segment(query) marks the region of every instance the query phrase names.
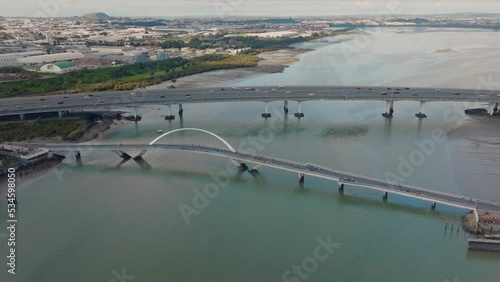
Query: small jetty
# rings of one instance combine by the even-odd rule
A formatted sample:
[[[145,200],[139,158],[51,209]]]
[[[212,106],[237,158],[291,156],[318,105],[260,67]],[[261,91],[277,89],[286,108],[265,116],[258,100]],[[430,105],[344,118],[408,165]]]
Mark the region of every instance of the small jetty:
[[[489,251],[500,252],[500,240],[484,239],[477,239],[471,238],[469,239],[468,240],[468,249],[471,250]]]

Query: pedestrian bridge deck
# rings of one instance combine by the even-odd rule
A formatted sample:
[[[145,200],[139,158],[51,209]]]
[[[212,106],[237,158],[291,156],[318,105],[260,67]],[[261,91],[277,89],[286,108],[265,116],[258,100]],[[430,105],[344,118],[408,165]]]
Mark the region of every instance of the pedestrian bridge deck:
[[[194,152],[218,156],[242,163],[251,163],[255,164],[255,168],[263,166],[294,172],[300,175],[307,175],[335,181],[342,185],[364,187],[380,191],[403,196],[473,211],[477,209],[500,212],[500,203],[437,191],[409,185],[397,183],[392,183],[384,180],[342,171],[332,169],[312,164],[304,164],[297,162],[261,155],[229,150],[216,147],[197,145],[175,144],[123,144],[101,144],[97,145],[91,144],[87,145],[77,144],[23,144],[24,146],[31,147],[45,148],[52,152],[68,151],[72,152],[91,151],[111,151],[124,153],[137,150],[158,151],[168,150]]]

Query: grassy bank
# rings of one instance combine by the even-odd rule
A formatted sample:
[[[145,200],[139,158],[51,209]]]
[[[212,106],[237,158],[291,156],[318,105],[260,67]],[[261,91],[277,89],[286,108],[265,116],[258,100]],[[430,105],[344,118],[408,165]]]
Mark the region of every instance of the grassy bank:
[[[74,93],[79,92],[96,91],[119,90],[129,90],[156,84],[172,79],[213,70],[256,66],[258,61],[258,56],[250,54],[240,54],[235,56],[225,55],[207,55],[191,59],[178,58],[174,58],[163,61],[140,63],[116,67],[91,70],[80,70],[44,79],[7,82],[1,84],[0,93],[0,98],[35,95],[61,91],[65,90]]]
[[[64,139],[69,139],[83,132],[87,128],[88,121],[78,118],[63,118],[65,119],[49,120],[27,121],[14,122],[0,123],[0,140],[3,142],[15,142],[22,141],[38,137],[61,137]]]

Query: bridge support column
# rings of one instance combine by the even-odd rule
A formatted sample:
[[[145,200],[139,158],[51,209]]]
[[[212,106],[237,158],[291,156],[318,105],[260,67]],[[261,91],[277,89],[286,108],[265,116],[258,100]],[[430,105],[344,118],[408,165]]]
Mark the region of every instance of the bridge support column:
[[[175,118],[176,117],[171,114],[171,105],[167,105],[168,111],[168,115],[165,116],[165,120],[174,120]]]
[[[390,100],[392,101],[386,101],[386,112],[381,115],[384,117],[389,118],[393,117],[393,115],[394,109],[393,111],[394,105],[394,101]]]
[[[299,173],[298,175],[299,179],[299,183],[303,183],[304,181],[305,175],[303,173]]]
[[[289,111],[288,106],[288,100],[285,100],[284,102],[284,106],[283,110],[284,108],[284,112],[286,115]]]
[[[436,207],[436,202],[432,202],[431,207],[431,209],[435,209]]]
[[[424,101],[420,101],[420,109],[419,113],[415,114],[416,117],[421,118],[425,118],[428,116],[424,114],[424,106],[425,102]]]
[[[76,151],[75,153],[75,157],[77,165],[81,166],[82,164],[81,155],[80,151]]]
[[[344,190],[344,183],[340,183],[339,188],[339,192],[343,192]]]
[[[132,158],[130,155],[120,150],[113,150],[114,154],[115,153],[123,159],[126,160],[128,160]]]
[[[295,113],[294,114],[295,117],[300,118],[304,117],[304,115],[301,111],[301,101],[298,101],[298,103],[297,112]]]
[[[265,102],[265,113],[262,113],[262,117],[267,119],[268,118],[272,117],[271,116],[271,115],[268,111],[268,102]]]
[[[488,106],[488,113],[489,115],[493,115],[497,113],[498,111],[498,103],[492,102],[490,102]]]
[[[240,163],[239,169],[243,171],[245,171],[249,169],[248,165],[247,165],[244,163]]]
[[[59,118],[62,118],[64,114],[64,112],[62,111],[58,111]]]
[[[386,191],[384,191],[383,194],[383,200],[387,200],[388,196],[388,192]]]
[[[178,110],[179,117],[183,117],[183,108],[182,104],[179,104],[178,106],[179,108],[179,112]]]
[[[25,114],[20,114],[19,117],[20,115],[20,120],[24,120],[25,118]]]

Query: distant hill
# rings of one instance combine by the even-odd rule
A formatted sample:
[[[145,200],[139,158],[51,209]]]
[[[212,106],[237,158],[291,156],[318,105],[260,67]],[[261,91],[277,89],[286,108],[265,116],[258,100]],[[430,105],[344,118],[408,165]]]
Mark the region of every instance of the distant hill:
[[[110,16],[105,13],[97,12],[98,13],[93,13],[85,14],[79,17],[83,18],[98,19],[107,19],[111,18]]]

